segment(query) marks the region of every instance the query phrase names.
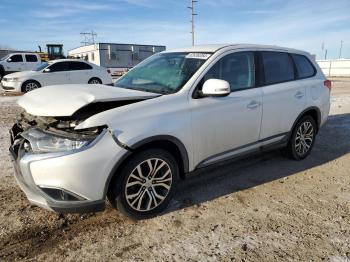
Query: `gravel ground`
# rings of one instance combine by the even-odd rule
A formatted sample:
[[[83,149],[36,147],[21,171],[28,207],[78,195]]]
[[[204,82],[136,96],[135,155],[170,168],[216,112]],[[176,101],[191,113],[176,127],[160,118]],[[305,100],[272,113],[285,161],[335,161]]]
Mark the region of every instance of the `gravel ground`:
[[[311,156],[299,163],[282,157],[278,152],[267,153],[206,170],[182,182],[174,200],[165,214],[153,219],[142,221],[133,221],[123,216],[109,206],[104,212],[86,215],[69,215],[62,217],[29,204],[13,178],[13,169],[7,149],[9,145],[8,131],[19,110],[14,104],[17,97],[0,97],[0,260],[11,261],[19,259],[36,260],[66,260],[70,261],[89,260],[107,261],[111,260],[128,261],[224,261],[237,260],[244,261],[305,260],[350,261],[350,255],[350,114],[350,84],[333,88],[331,115],[327,123],[320,132]]]

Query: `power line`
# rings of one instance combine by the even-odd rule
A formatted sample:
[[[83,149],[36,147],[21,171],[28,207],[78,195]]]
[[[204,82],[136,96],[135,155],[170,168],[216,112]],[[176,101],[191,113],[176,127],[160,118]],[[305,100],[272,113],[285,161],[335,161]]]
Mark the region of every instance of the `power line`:
[[[95,44],[95,39],[97,36],[97,35],[92,29],[91,32],[81,32],[80,34],[83,38],[85,40],[81,41],[81,43],[82,44],[86,46],[87,45]]]
[[[195,30],[194,32],[195,24],[194,17],[197,15],[194,10],[194,4],[199,1],[195,0],[191,0],[191,6],[188,6],[188,7],[191,11],[191,22],[190,20],[192,28],[191,32],[192,36],[192,46],[194,46],[195,42]]]

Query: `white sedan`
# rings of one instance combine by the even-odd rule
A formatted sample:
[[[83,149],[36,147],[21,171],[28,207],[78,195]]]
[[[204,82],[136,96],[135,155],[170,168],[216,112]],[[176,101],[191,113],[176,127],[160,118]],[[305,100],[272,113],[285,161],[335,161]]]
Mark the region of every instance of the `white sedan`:
[[[112,79],[106,69],[85,61],[73,59],[61,59],[42,63],[41,65],[32,71],[26,71],[14,73],[5,76],[1,82],[2,87],[5,91],[22,92],[27,92],[45,86],[63,84],[81,84],[85,83],[94,84],[103,84],[112,85]]]

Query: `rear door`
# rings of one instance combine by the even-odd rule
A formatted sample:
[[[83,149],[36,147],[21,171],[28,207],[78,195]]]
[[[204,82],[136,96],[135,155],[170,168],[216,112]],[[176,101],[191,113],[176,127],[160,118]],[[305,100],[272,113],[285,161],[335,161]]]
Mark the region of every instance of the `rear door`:
[[[77,84],[88,83],[88,82],[91,77],[91,73],[93,68],[89,64],[79,61],[70,61],[69,63],[68,61],[69,67],[69,73],[70,83],[75,84]]]
[[[296,74],[294,64],[291,55],[285,52],[264,51],[259,53],[259,78],[263,93],[263,113],[260,138],[261,140],[273,137],[279,138],[289,132],[296,118],[305,107],[306,103],[306,97],[305,88],[300,82],[295,80]]]
[[[31,70],[37,67],[39,63],[38,57],[36,55],[32,54],[27,54],[23,55],[25,56],[25,66],[26,70]]]
[[[43,86],[61,84],[69,84],[70,82],[68,71],[69,70],[68,63],[69,62],[57,62],[46,68],[50,71],[48,71],[44,70],[40,78],[40,82]]]

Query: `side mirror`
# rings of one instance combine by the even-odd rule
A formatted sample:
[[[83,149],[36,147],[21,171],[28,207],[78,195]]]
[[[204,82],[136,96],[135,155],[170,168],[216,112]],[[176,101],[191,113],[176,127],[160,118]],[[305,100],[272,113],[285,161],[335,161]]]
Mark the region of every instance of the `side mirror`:
[[[8,57],[7,62],[11,62],[12,60],[13,59],[9,58]]]
[[[42,71],[45,73],[46,73],[50,72],[50,68],[46,68]]]
[[[210,80],[206,80],[202,88],[202,95],[205,96],[225,96],[229,95],[231,91],[230,89],[230,85],[227,81],[218,79],[208,79]]]

